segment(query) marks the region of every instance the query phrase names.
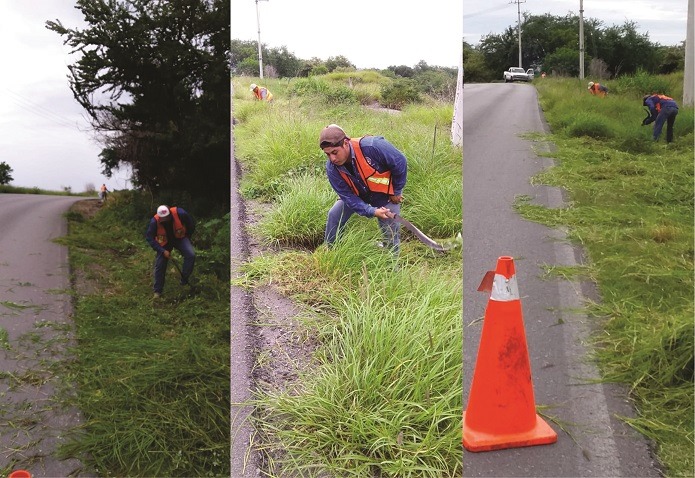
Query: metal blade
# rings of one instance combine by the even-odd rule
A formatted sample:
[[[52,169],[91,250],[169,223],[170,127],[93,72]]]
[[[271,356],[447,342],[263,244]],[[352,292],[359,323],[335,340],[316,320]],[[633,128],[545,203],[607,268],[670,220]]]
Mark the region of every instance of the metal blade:
[[[398,214],[394,214],[393,219],[397,222],[401,224],[406,228],[412,232],[420,241],[429,247],[435,250],[442,251],[447,251],[451,249],[456,246],[445,247],[430,238],[421,231],[415,226],[407,220],[403,218]]]

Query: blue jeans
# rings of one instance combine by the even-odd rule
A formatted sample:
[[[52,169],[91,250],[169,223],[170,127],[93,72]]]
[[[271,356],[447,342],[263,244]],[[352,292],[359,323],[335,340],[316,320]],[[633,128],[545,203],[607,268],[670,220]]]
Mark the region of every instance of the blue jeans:
[[[342,233],[348,220],[354,211],[346,205],[339,198],[329,211],[327,221],[325,232],[325,241],[330,247]],[[400,245],[400,224],[391,219],[384,220],[376,218],[385,240],[385,245],[391,249],[394,254],[398,254]],[[388,208],[393,214],[400,214],[400,204],[396,204],[389,202],[384,207]]]
[[[667,123],[666,142],[673,142],[673,127],[678,110],[676,107],[662,107],[655,121],[653,132],[653,137],[656,142],[659,138],[665,121]]]
[[[177,249],[182,255],[184,259],[181,274],[181,282],[185,284],[188,280],[193,271],[195,260],[195,252],[189,238],[185,237],[181,239],[175,239],[173,243],[173,248]],[[154,292],[162,294],[165,282],[165,275],[169,260],[161,253],[157,253],[154,265]]]

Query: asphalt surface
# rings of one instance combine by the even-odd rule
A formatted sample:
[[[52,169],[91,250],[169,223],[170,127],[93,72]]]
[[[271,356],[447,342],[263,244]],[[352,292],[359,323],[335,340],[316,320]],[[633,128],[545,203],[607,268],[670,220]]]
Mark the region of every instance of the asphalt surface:
[[[77,410],[65,409],[54,399],[56,390],[61,384],[61,377],[56,377],[54,365],[64,359],[65,348],[71,339],[69,331],[71,309],[67,248],[51,241],[67,233],[67,223],[64,214],[74,202],[85,198],[59,196],[0,194],[0,222],[2,229],[0,236],[0,469],[10,466],[29,470],[34,477],[56,477],[77,476],[82,465],[76,460],[59,460],[54,455],[57,445],[65,439],[65,432],[80,422]]]
[[[581,309],[586,297],[596,295],[590,285],[544,276],[545,265],[574,265],[582,261],[582,253],[566,241],[563,233],[523,219],[512,208],[518,197],[527,196],[535,204],[558,208],[563,202],[562,192],[554,188],[531,185],[530,178],[553,162],[537,155],[553,146],[530,138],[527,133],[548,131],[537,101],[536,90],[531,84],[467,84],[464,90],[464,217],[463,221],[464,273],[464,408],[467,402],[474,371],[483,318],[489,294],[476,291],[485,271],[494,270],[499,256],[514,256],[531,366],[536,405],[549,406],[544,412],[557,420],[545,420],[559,434],[556,444],[475,453],[464,450],[464,477],[660,477],[647,441],[614,417],[633,415],[625,390],[618,386],[590,383],[599,375],[585,344],[592,325]]]

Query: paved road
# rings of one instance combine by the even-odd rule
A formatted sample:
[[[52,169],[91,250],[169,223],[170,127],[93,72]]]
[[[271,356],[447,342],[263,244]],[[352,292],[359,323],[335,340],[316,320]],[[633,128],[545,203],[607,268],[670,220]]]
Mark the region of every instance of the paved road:
[[[467,84],[464,91],[464,222],[464,407],[467,402],[477,354],[483,315],[489,295],[475,291],[486,270],[494,269],[498,256],[514,256],[533,376],[536,405],[553,406],[547,413],[558,417],[570,431],[571,437],[552,422],[548,422],[558,433],[557,444],[478,453],[464,452],[464,477],[660,477],[646,442],[630,429],[614,418],[615,414],[628,415],[632,412],[622,389],[612,386],[586,383],[585,379],[598,377],[596,369],[588,359],[584,344],[590,326],[589,319],[577,310],[591,290],[585,285],[543,277],[544,264],[573,265],[581,261],[581,254],[564,240],[562,233],[522,219],[511,207],[519,195],[530,196],[535,203],[557,208],[562,202],[561,194],[557,189],[530,185],[529,178],[550,164],[550,160],[537,157],[536,150],[547,150],[548,145],[522,138],[523,133],[547,131],[533,86],[526,84]]]
[[[57,196],[0,194],[0,312],[0,470],[7,466],[21,467],[32,472],[34,477],[65,477],[81,468],[77,460],[58,460],[53,455],[56,445],[62,440],[65,430],[79,423],[79,414],[74,410],[61,409],[53,399],[55,390],[61,383],[54,366],[62,359],[68,337],[66,327],[70,320],[69,278],[66,248],[51,241],[67,233],[67,221],[63,215],[72,203],[83,198]]]

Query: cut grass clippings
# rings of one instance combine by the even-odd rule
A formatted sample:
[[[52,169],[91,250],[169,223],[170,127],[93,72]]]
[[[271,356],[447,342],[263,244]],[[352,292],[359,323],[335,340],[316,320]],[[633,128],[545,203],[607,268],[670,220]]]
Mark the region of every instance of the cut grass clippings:
[[[564,188],[569,194],[569,207],[549,210],[520,200],[516,207],[527,218],[552,226],[566,226],[572,239],[583,246],[589,257],[588,270],[583,272],[597,281],[602,301],[590,310],[600,325],[595,340],[605,380],[627,384],[638,415],[625,421],[656,442],[659,459],[670,477],[693,476],[693,416],[693,339],[694,335],[693,280],[693,108],[681,107],[675,125],[674,143],[665,145],[665,126],[659,143],[651,139],[651,127],[641,127],[641,93],[626,89],[624,94],[612,94],[604,100],[587,94],[581,81],[548,78],[536,83],[545,115],[555,133],[547,138],[556,145],[555,166],[540,174],[534,181]],[[682,98],[682,74],[658,77],[660,82],[672,88],[665,93],[675,98]],[[574,115],[578,111],[592,111],[590,115]]]
[[[229,387],[229,276],[215,274],[215,262],[229,263],[228,256],[213,260],[210,256],[215,248],[209,244],[221,241],[228,245],[228,230],[222,231],[219,240],[206,235],[206,219],[199,218],[198,232],[193,241],[198,256],[193,278],[196,289],[181,287],[174,267],[169,267],[163,299],[153,302],[151,284],[154,253],[144,239],[144,232],[151,213],[144,212],[135,219],[126,216],[137,196],[113,193],[109,202],[92,220],[70,221],[70,233],[61,241],[69,246],[71,264],[77,283],[74,317],[78,343],[70,376],[78,391],[76,404],[85,420],[72,436],[69,444],[61,448],[61,455],[78,457],[99,476],[229,476],[230,410]],[[86,288],[79,281],[92,282],[92,287]]]

